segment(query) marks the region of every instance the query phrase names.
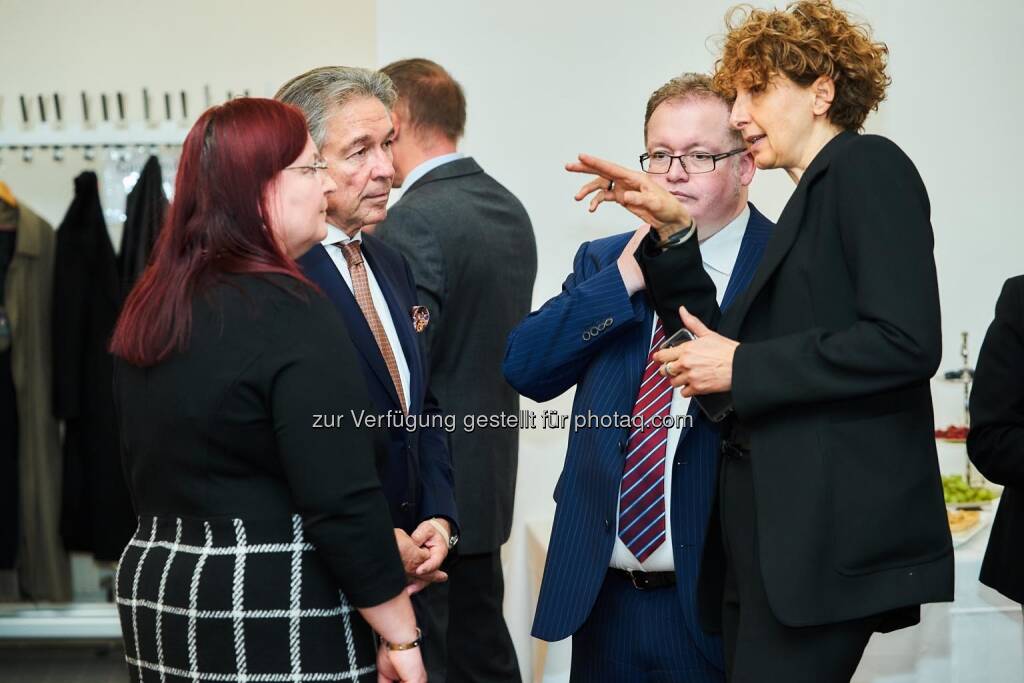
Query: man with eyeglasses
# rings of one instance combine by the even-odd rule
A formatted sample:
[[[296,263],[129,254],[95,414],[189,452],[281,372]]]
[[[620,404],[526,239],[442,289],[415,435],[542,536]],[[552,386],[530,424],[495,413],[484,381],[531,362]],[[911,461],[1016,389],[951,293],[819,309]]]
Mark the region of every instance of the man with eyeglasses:
[[[575,415],[626,415],[624,427],[585,429],[571,436],[563,472],[554,493],[557,508],[532,635],[550,642],[573,636],[571,680],[591,683],[672,680],[712,683],[725,680],[721,640],[701,630],[697,610],[697,571],[718,478],[719,433],[691,401],[674,391],[649,357],[666,339],[646,293],[643,276],[634,254],[650,228],[645,225],[634,231],[583,244],[561,292],[519,325],[510,335],[504,367],[506,377],[523,395],[546,402],[575,385]],[[715,285],[717,302],[724,308],[738,297],[751,279],[774,226],[747,201],[747,190],[756,170],[739,134],[729,126],[730,105],[712,90],[709,76],[684,73],[652,93],[647,106],[644,133],[646,152],[640,156],[641,169],[684,204],[691,217],[704,267]]]

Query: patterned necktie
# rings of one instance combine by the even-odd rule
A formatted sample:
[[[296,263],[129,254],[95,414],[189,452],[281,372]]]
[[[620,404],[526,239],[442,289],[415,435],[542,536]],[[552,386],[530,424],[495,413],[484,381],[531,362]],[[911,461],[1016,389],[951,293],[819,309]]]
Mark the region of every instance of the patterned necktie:
[[[634,425],[642,418],[642,426],[633,429],[627,443],[627,450],[620,490],[618,526],[618,535],[630,552],[642,563],[665,541],[665,522],[664,477],[668,430],[664,427],[649,428],[652,419],[664,420],[670,413],[673,391],[668,379],[658,374],[659,364],[651,358],[666,337],[660,319],[655,329],[647,364],[632,415]]]
[[[351,241],[340,246],[347,261],[352,280],[354,296],[374,337],[386,365],[399,399],[404,414],[408,414],[401,377],[396,359],[382,323],[374,306],[359,241]]]

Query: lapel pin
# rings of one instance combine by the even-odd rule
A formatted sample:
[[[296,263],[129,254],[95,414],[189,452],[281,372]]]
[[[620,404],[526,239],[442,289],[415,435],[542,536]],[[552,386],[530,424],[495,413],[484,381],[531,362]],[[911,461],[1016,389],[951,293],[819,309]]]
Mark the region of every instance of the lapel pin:
[[[412,324],[416,333],[422,333],[428,325],[430,320],[430,315],[428,309],[423,306],[418,305],[411,307],[410,311]]]

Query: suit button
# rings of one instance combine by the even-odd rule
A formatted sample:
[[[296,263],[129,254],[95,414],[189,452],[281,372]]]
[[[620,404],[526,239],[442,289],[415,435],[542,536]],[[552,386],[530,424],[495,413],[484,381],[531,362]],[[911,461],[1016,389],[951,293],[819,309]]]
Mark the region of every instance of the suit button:
[[[400,509],[403,511],[408,511],[411,507],[411,503],[407,501],[406,502],[402,502],[400,505]]]
[[[610,520],[606,518],[604,521],[605,529],[608,531],[612,530],[611,529],[611,524]]]

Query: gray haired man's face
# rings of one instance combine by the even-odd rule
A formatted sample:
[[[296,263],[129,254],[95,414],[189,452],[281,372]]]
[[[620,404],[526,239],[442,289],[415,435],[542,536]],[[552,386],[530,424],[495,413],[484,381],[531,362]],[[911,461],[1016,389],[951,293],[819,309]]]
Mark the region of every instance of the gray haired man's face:
[[[395,173],[391,150],[394,131],[390,113],[381,101],[372,97],[362,97],[346,103],[329,118],[321,152],[328,165],[328,172],[338,188],[330,195],[327,214],[328,222],[351,235],[364,226],[379,223],[386,217],[387,202]]]

